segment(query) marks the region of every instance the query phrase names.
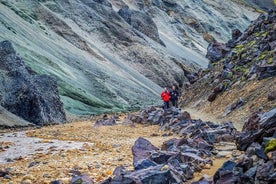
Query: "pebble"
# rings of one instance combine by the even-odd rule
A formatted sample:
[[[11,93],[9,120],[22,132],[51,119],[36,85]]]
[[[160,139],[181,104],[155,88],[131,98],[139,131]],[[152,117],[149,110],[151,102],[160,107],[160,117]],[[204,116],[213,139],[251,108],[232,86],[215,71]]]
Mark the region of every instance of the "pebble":
[[[7,158],[6,161],[9,162],[14,162],[14,160],[9,158]]]
[[[27,180],[34,180],[36,178],[32,175],[25,175],[22,179],[22,181]]]
[[[11,180],[13,178],[9,175],[5,175],[4,178],[7,179]]]
[[[20,184],[33,184],[32,180],[26,179],[27,180],[22,180]]]
[[[210,169],[211,167],[211,165],[209,164],[205,164],[203,167],[203,169]]]

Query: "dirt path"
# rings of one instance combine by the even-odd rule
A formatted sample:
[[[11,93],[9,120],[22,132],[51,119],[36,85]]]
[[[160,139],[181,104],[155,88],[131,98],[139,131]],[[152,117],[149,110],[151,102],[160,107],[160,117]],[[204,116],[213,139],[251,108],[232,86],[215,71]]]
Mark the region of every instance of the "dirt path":
[[[222,121],[220,120],[219,120],[214,117],[210,114],[205,113],[193,108],[185,108],[184,111],[186,111],[190,113],[192,119],[200,119],[204,121],[210,121],[215,123],[219,123]]]

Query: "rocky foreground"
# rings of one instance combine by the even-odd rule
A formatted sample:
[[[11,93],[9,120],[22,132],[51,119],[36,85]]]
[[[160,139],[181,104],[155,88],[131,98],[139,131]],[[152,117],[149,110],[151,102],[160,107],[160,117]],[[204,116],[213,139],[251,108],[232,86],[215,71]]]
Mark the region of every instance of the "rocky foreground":
[[[139,112],[126,115],[123,119],[116,116],[105,116],[94,123],[88,122],[54,126],[26,132],[27,136],[46,138],[45,142],[50,142],[54,139],[83,142],[82,148],[56,150],[54,146],[46,153],[37,153],[30,157],[16,158],[1,166],[0,182],[31,183],[107,183],[179,183],[187,182],[202,183],[241,183],[245,182],[250,183],[258,182],[263,183],[275,183],[275,136],[276,108],[267,113],[257,112],[249,118],[241,132],[237,131],[231,122],[226,122],[219,124],[192,119],[187,112],[175,108],[165,112],[161,109],[150,107]],[[2,152],[13,144],[2,143]],[[217,164],[217,160],[226,161],[222,166]],[[199,181],[195,181],[200,176],[204,176]],[[208,176],[202,175],[208,172]]]
[[[179,139],[171,139],[167,141],[159,148],[152,145],[148,140],[141,138],[137,139],[132,149],[134,170],[130,171],[126,171],[123,167],[116,168],[114,172],[115,177],[109,179],[103,182],[105,184],[126,183],[124,184],[139,183],[182,183],[193,178],[194,172],[199,172],[204,168],[211,167],[212,161],[210,158],[221,155],[216,150],[215,143],[228,142],[236,142],[238,150],[246,152],[240,155],[234,155],[232,152],[232,158],[225,162],[212,178],[202,178],[197,182],[193,182],[198,184],[209,183],[215,183],[219,184],[228,183],[254,183],[258,182],[263,183],[272,183],[276,182],[275,161],[276,151],[275,137],[276,139],[276,108],[266,113],[254,114],[254,119],[249,119],[245,124],[242,132],[237,132],[231,122],[216,124],[199,120],[191,120],[187,112],[180,113],[178,110],[172,110],[165,112],[161,115],[162,110],[148,109],[130,118],[131,122],[160,124],[162,129],[168,129],[182,137]]]

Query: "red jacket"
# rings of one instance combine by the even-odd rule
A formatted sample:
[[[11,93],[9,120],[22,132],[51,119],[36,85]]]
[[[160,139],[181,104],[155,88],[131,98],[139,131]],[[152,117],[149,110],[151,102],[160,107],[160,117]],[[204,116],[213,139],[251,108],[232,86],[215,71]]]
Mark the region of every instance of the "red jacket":
[[[163,101],[168,102],[170,99],[170,95],[169,91],[164,91],[161,93],[161,97]]]

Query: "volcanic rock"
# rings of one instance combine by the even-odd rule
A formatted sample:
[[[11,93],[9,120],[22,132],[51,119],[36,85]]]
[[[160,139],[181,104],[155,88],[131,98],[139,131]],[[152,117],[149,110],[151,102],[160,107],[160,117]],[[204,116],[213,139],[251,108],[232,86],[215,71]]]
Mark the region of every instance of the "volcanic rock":
[[[226,55],[229,51],[229,50],[226,46],[225,44],[216,42],[214,43],[210,43],[207,49],[207,53],[206,57],[212,62],[216,62],[220,60],[221,59],[226,56]]]
[[[24,61],[17,55],[12,45],[9,41],[0,42],[0,51],[1,73],[0,77],[2,82],[0,86],[1,98],[1,105],[6,109],[16,115],[28,121],[38,125],[45,125],[49,124],[62,123],[66,122],[65,113],[63,109],[63,105],[58,94],[58,90],[57,81],[53,78],[47,75],[35,75],[35,72],[25,65]]]
[[[133,162],[135,166],[136,164],[139,160],[146,159],[149,157],[152,151],[158,150],[158,148],[154,146],[147,140],[141,137],[135,141],[133,148],[132,146]]]
[[[276,99],[276,90],[272,91],[270,91],[268,95],[268,101],[272,101]]]

